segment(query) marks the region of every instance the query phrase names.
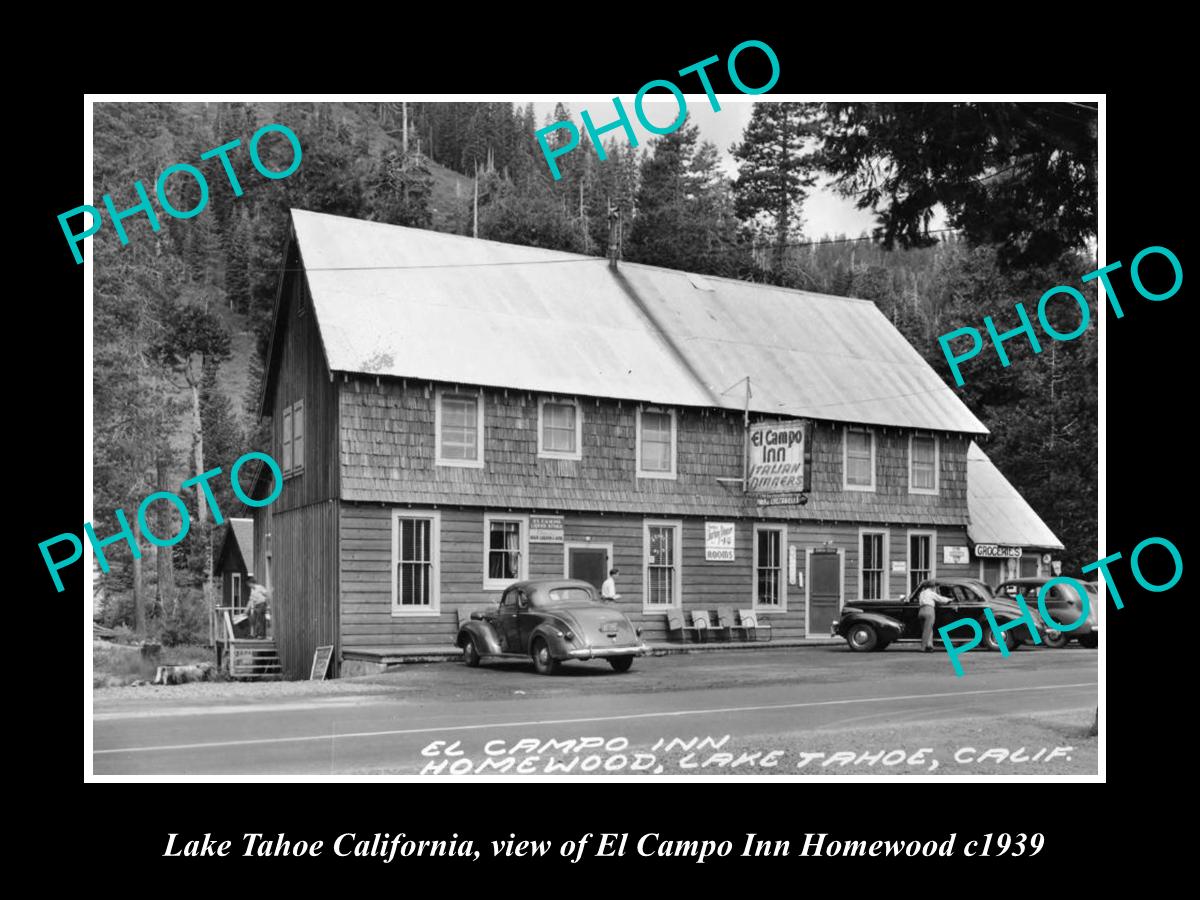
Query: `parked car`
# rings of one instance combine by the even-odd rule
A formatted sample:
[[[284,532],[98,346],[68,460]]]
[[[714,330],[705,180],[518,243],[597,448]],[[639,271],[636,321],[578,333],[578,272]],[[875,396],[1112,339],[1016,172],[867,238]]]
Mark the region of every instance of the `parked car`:
[[[1079,627],[1068,631],[1060,631],[1047,624],[1046,645],[1055,648],[1065,647],[1072,639],[1077,639],[1083,647],[1093,649],[1097,647],[1099,627],[1097,610],[1099,601],[1096,584],[1088,582],[1081,582],[1088,596],[1089,611],[1085,620]],[[1069,585],[1060,583],[1051,587],[1045,598],[1046,609],[1051,619],[1064,624],[1070,624],[1079,618],[1082,601],[1077,592]],[[1010,598],[1021,595],[1031,610],[1038,610],[1038,593],[1050,578],[1027,577],[1008,580],[997,586],[994,592],[1000,598]]]
[[[983,582],[970,578],[948,577],[922,581],[911,594],[891,600],[873,600],[857,601],[844,608],[832,625],[831,635],[844,637],[851,650],[862,652],[882,650],[895,641],[921,640],[921,630],[917,599],[921,591],[931,586],[942,596],[954,598],[953,604],[939,604],[935,611],[934,633],[936,641],[937,629],[963,618],[973,619],[980,623],[983,632],[982,645],[991,650],[999,650],[999,640],[986,620],[984,610],[990,607],[1000,626],[1021,617],[1022,613],[1016,603],[994,595]],[[1003,632],[1003,640],[1010,651],[1024,642],[1033,643],[1024,625]],[[1039,635],[1044,641],[1045,627],[1035,609],[1031,609]],[[950,636],[952,640],[968,640],[968,629],[957,629]]]
[[[641,638],[641,631],[610,602],[602,602],[595,587],[588,582],[568,579],[519,582],[506,589],[495,609],[471,614],[470,619],[460,627],[456,643],[463,651],[464,663],[475,668],[484,660],[532,660],[538,673],[548,675],[555,674],[564,660],[605,659],[617,673],[629,670],[635,657],[645,654],[648,649]]]

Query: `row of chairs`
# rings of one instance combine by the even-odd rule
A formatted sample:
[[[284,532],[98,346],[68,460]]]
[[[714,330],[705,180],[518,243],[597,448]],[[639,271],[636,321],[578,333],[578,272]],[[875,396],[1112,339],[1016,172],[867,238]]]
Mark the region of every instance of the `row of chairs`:
[[[728,640],[734,639],[735,632],[741,631],[743,640],[755,640],[770,641],[772,625],[765,617],[760,617],[751,610],[737,610],[735,615],[732,607],[718,607],[714,614],[707,610],[690,611],[691,625],[686,624],[683,613],[678,610],[667,611],[668,636],[679,634],[682,641],[690,634],[698,641],[707,641],[711,635],[719,635]]]

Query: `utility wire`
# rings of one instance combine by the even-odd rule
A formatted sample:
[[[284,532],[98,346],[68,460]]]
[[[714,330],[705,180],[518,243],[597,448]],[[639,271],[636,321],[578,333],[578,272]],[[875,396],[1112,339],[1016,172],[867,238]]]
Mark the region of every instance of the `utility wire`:
[[[358,271],[383,271],[394,270],[476,268],[506,266],[608,262],[608,256],[598,256],[545,260],[521,260],[474,263],[398,265],[394,266],[294,267],[283,268],[277,271],[284,272]],[[867,241],[874,241],[872,235],[853,238],[843,238],[805,242],[786,242],[785,247],[803,247]],[[708,249],[707,253],[730,252],[748,252],[753,248],[747,247],[729,247]],[[930,230],[924,234],[935,234],[947,232],[957,232],[962,229],[950,228]],[[774,248],[775,244],[760,245],[759,249],[766,250]],[[632,263],[637,261],[625,260]]]

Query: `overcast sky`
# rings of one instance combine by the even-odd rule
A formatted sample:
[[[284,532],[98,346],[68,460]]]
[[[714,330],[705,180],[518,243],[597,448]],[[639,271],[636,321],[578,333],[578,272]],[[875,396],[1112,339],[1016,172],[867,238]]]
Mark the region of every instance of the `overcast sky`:
[[[731,146],[740,140],[751,115],[752,101],[718,95],[721,111],[713,111],[705,95],[687,96],[690,121],[699,127],[701,139],[714,143],[720,151],[726,173],[732,178],[737,174],[736,162],[730,153]],[[854,236],[870,231],[875,224],[874,213],[856,209],[852,202],[841,197],[827,187],[819,186],[812,189],[803,209],[805,235],[812,240],[828,235],[843,234]],[[586,108],[597,128],[615,120],[615,112],[611,100],[600,102],[566,101],[574,120],[581,133],[581,143],[573,152],[593,152],[584,131],[580,112]],[[646,102],[644,107],[648,120],[663,128],[675,119],[678,107],[672,99],[665,102]],[[633,123],[641,147],[647,146],[653,136],[642,128],[633,111],[633,97],[622,97],[623,104]],[[555,103],[534,103],[539,127],[554,112]],[[605,140],[615,137],[624,140],[624,133],[619,129],[602,135]]]

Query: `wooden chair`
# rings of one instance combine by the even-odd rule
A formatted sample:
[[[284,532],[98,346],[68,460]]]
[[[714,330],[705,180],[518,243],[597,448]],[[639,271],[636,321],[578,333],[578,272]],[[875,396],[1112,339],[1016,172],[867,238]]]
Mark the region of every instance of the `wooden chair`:
[[[734,637],[733,633],[735,629],[740,629],[743,633],[743,638],[749,640],[749,629],[745,626],[736,623],[734,613],[732,607],[722,606],[717,609],[717,617],[718,625],[725,633],[731,641]]]
[[[740,625],[748,636],[753,631],[755,640],[759,640],[758,633],[763,631],[766,636],[761,640],[770,641],[772,636],[772,627],[767,619],[761,618],[751,610],[738,610],[738,617]]]
[[[695,628],[686,625],[682,613],[677,610],[671,610],[666,613],[668,637],[676,632],[680,634],[680,640],[684,641],[688,632],[694,632]]]
[[[711,633],[712,627],[708,611],[703,610],[692,611],[691,616],[693,627],[701,641],[707,641],[709,633]]]

